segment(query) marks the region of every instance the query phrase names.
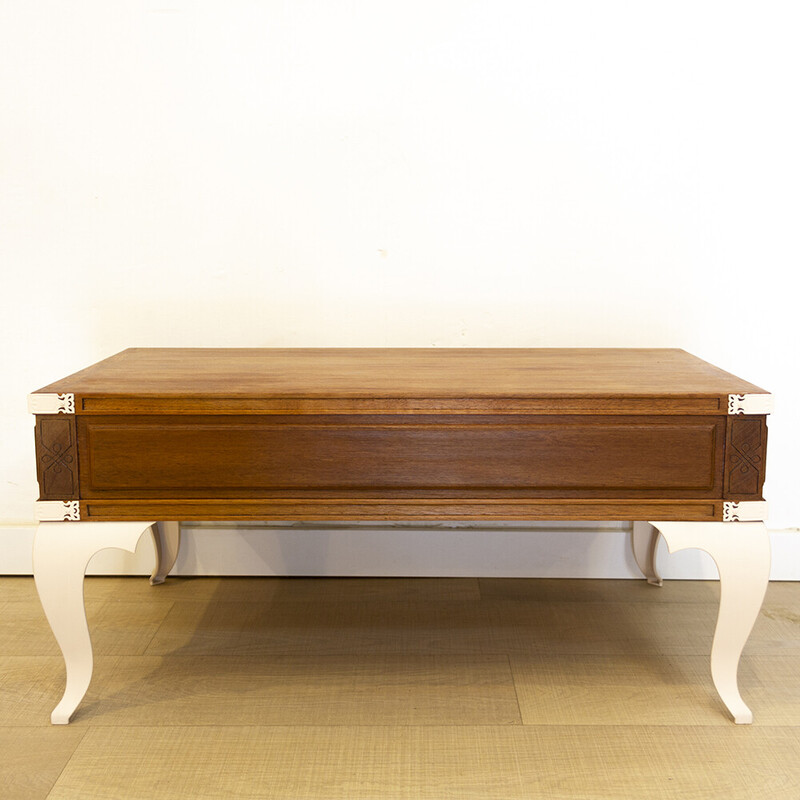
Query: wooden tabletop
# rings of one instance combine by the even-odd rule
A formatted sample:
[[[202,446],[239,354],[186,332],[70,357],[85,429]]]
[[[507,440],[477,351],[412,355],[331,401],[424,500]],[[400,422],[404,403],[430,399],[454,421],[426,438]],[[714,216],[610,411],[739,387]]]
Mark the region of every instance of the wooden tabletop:
[[[43,388],[39,392],[71,392],[81,396],[325,398],[516,398],[651,396],[696,396],[765,391],[679,349],[408,349],[404,348],[360,349],[257,349],[131,348]]]

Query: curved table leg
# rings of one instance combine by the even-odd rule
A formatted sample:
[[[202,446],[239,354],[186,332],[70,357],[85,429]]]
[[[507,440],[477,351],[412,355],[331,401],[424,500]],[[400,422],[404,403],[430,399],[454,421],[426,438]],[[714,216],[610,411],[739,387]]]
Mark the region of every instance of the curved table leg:
[[[92,646],[85,613],[83,586],[86,567],[93,555],[105,548],[119,548],[133,552],[140,537],[154,523],[150,522],[43,522],[39,524],[33,545],[33,563],[35,583],[46,616],[64,657],[66,669],[66,687],[63,697],[51,714],[52,724],[67,724],[88,689],[93,669]]]
[[[150,580],[151,585],[162,584],[175,563],[178,555],[180,544],[180,523],[175,521],[165,522],[156,522],[152,529],[156,553],[156,562]]]
[[[771,559],[768,530],[763,522],[656,522],[651,523],[665,537],[670,553],[687,548],[697,548],[708,552],[716,563],[720,577],[720,608],[711,653],[711,669],[713,681],[722,700],[733,716],[736,723],[745,724],[752,722],[754,716],[739,694],[737,675],[740,656],[757,617],[768,585]]]
[[[657,570],[655,558],[659,536],[659,531],[648,522],[634,522],[631,534],[631,544],[634,558],[641,571],[649,584],[659,587],[663,585],[663,580]]]

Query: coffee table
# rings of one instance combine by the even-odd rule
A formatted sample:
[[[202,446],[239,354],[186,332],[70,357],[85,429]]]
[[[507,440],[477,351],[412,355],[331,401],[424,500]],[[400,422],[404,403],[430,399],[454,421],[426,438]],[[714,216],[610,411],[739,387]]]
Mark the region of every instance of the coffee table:
[[[692,546],[709,552],[720,570],[720,609],[711,654],[712,677],[721,698],[738,724],[753,721],[736,685],[739,658],[761,606],[769,577],[770,557],[763,492],[770,394],[679,349],[222,349],[148,348],[127,350],[30,394],[29,409],[34,414],[40,521],[34,543],[34,578],[47,617],[65,658],[66,692],[50,717],[55,724],[67,724],[89,687],[94,662],[82,595],[87,562],[100,549],[115,547],[133,551],[144,532],[153,532],[157,556],[151,583],[162,583],[178,555],[181,520],[631,520],[633,556],[650,583],[661,585],[653,559],[660,534],[671,552]]]

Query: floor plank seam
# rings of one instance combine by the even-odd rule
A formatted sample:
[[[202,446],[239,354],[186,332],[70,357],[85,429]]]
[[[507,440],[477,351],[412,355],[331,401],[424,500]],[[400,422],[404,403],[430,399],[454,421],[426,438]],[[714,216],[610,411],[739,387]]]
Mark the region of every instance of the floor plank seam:
[[[505,655],[515,699],[520,725],[525,725],[524,717],[520,700],[519,695],[517,678],[514,671],[512,660],[510,654],[506,653]]]
[[[89,728],[87,727],[76,744],[74,750],[61,769],[53,782],[44,799],[44,800],[48,800],[53,794],[59,781],[66,771],[75,757],[83,742],[89,732]]]
[[[163,617],[161,621],[157,626],[150,639],[139,655],[143,656],[148,655],[149,650],[169,616],[175,607],[175,601],[170,602],[168,611]]]

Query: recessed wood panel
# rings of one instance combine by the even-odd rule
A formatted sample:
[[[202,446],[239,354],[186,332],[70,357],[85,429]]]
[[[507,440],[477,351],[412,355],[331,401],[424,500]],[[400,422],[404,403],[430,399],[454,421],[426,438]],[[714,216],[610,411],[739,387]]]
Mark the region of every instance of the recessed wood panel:
[[[539,520],[673,520],[718,521],[722,519],[722,501],[685,500],[588,500],[582,499],[544,500],[433,500],[363,499],[343,497],[339,499],[291,499],[287,498],[207,500],[199,499],[102,499],[82,501],[80,507],[81,519],[108,520],[173,519],[190,520],[291,520],[314,521],[425,521],[448,520],[490,521]]]
[[[534,418],[491,418],[465,424],[463,417],[426,417],[424,422],[346,418],[285,418],[143,417],[82,417],[78,419],[80,448],[84,458],[81,496],[87,499],[105,497],[252,497],[268,492],[380,492],[403,491],[488,492],[508,496],[523,490],[531,495],[592,496],[599,491],[629,497],[644,493],[663,498],[679,492],[682,497],[713,497],[721,488],[722,421],[708,418]]]
[[[37,466],[37,475],[40,488],[40,500],[68,500],[78,498],[78,457],[76,447],[76,432],[75,417],[71,415],[56,414],[36,416],[35,439]]]
[[[465,416],[486,414],[555,415],[654,415],[673,414],[678,415],[719,414],[725,412],[727,400],[724,396],[703,397],[697,396],[671,397],[636,396],[625,397],[605,396],[583,397],[486,397],[412,398],[396,397],[374,398],[233,397],[131,396],[108,396],[98,397],[77,395],[77,407],[81,414],[106,415],[139,415],[143,414],[174,415],[240,415],[244,414],[263,415],[335,415],[369,414],[393,415],[456,414]]]
[[[725,474],[725,497],[734,500],[760,500],[765,477],[767,433],[766,416],[734,416],[729,418],[726,441]]]

